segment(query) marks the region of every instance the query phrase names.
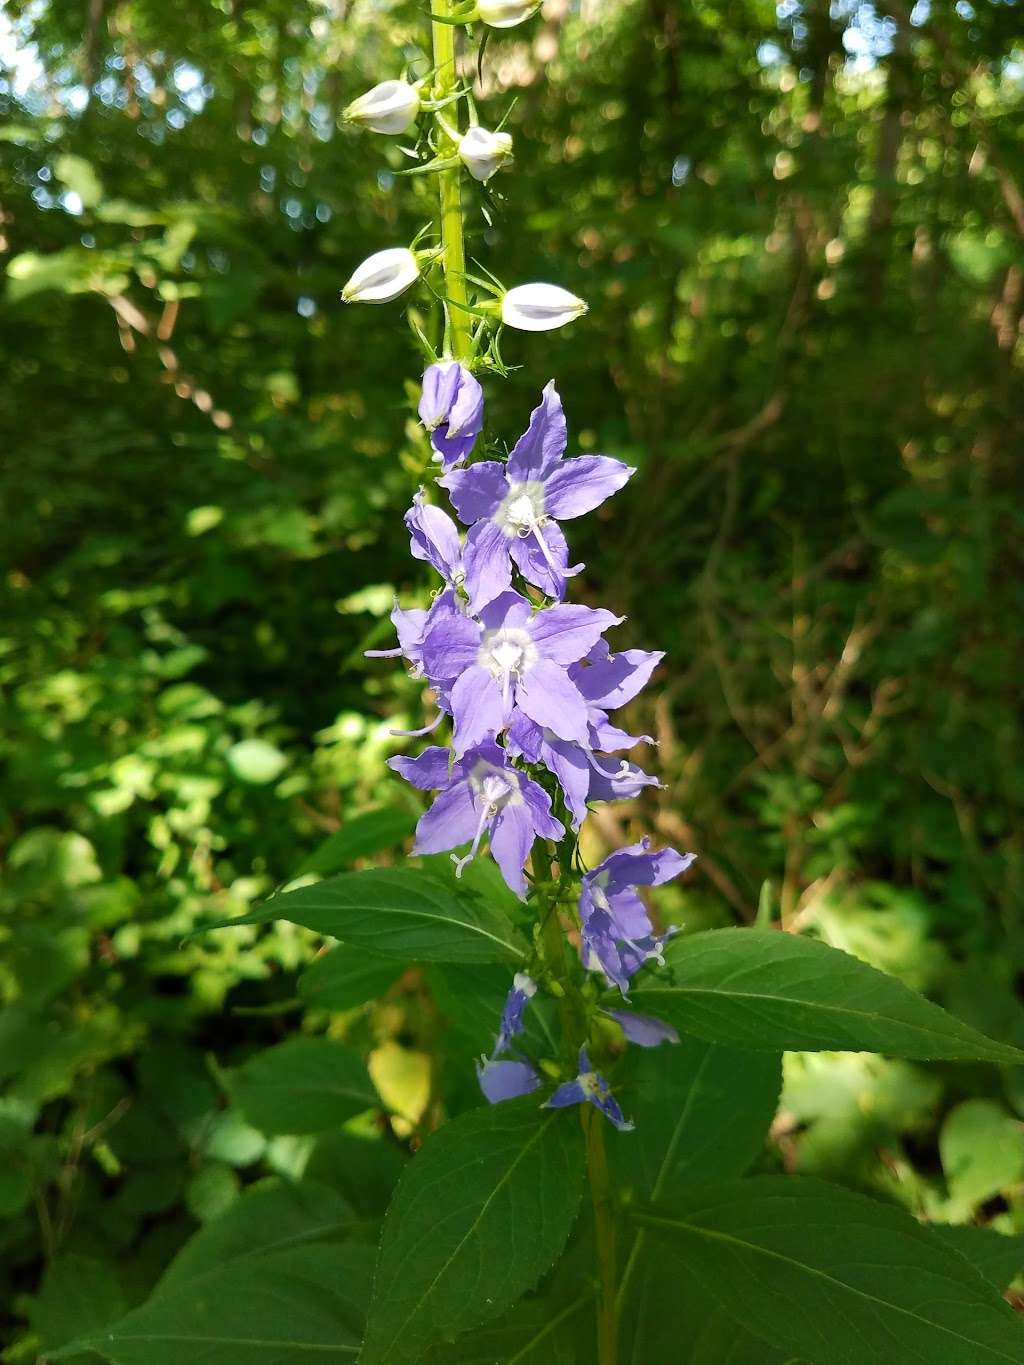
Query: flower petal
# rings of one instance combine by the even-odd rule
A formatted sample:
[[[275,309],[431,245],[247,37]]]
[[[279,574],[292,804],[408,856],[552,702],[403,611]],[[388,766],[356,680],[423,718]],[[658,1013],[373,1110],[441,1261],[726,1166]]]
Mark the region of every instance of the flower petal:
[[[468,525],[487,517],[492,517],[509,491],[509,484],[505,472],[505,466],[496,461],[482,461],[466,469],[452,471],[437,481],[447,489],[460,519]]]
[[[461,614],[444,616],[429,628],[423,641],[422,654],[425,672],[430,680],[451,680],[459,677],[465,669],[475,665],[481,641],[481,631],[479,625]]]
[[[516,444],[508,459],[508,475],[510,481],[518,483],[543,480],[546,474],[559,460],[567,445],[567,429],[561,401],[552,380],[545,386],[539,406],[532,412],[527,430]]]
[[[655,668],[665,655],[659,651],[626,650],[611,656],[605,648],[602,658],[585,661],[572,669],[572,675],[584,697],[594,705],[606,710],[613,710],[634,699],[646,684]]]
[[[537,1072],[528,1063],[509,1060],[491,1061],[477,1065],[477,1075],[481,1090],[488,1101],[494,1104],[531,1093],[541,1085],[541,1080]]]
[[[462,551],[458,529],[452,519],[441,508],[425,503],[423,490],[419,489],[413,505],[405,515],[404,522],[410,533],[410,551],[413,557],[429,562],[448,583],[452,582],[456,569],[461,566]]]
[[[653,1018],[628,1011],[606,1009],[602,1012],[615,1020],[621,1027],[625,1036],[630,1042],[645,1048],[655,1047],[664,1042],[679,1043],[679,1036],[676,1030],[669,1025]]]
[[[563,1108],[584,1102],[587,1096],[578,1078],[560,1085],[541,1107],[546,1108]]]
[[[563,668],[548,659],[541,658],[526,671],[515,692],[517,706],[535,723],[551,730],[562,739],[586,743],[588,736],[588,711],[585,703]]]
[[[564,825],[551,814],[551,799],[547,793],[539,784],[520,774],[519,783],[521,792],[530,810],[536,833],[543,838],[559,840],[565,835]]]
[[[545,478],[545,508],[548,514],[560,520],[574,519],[593,510],[622,487],[635,472],[633,468],[620,461],[601,455],[587,455],[560,461]]]
[[[506,883],[513,892],[522,899],[526,892],[526,883],[523,871],[536,837],[536,833],[531,812],[525,803],[515,804],[509,803],[498,811],[491,829],[490,840],[490,849]]]
[[[524,538],[514,537],[508,543],[508,551],[525,579],[550,597],[559,600],[565,595],[566,578],[580,572],[584,567],[583,563],[568,567],[569,550],[564,535],[556,523],[551,522],[537,533],[542,536],[547,549],[546,556],[534,534]]]
[[[512,579],[511,563],[509,557],[509,539],[494,521],[482,520],[471,526],[467,536],[465,555],[465,587],[470,599],[470,610],[478,614],[481,608],[510,587]]]
[[[413,786],[423,790],[438,790],[448,786],[451,779],[451,751],[445,746],[431,746],[417,757],[397,756],[387,759],[387,765],[399,774]]]
[[[448,850],[473,840],[480,818],[468,782],[463,779],[454,782],[437,796],[431,806],[418,821],[413,852],[418,855]]]
[[[555,737],[545,738],[542,751],[543,762],[554,773],[560,784],[568,807],[573,817],[573,828],[578,829],[586,817],[592,772],[590,761],[584,748],[578,744]]]
[[[530,602],[517,592],[509,590],[500,594],[482,608],[479,614],[485,630],[495,630],[503,628],[524,628],[531,619],[532,609]]]
[[[547,608],[537,613],[530,622],[530,633],[542,656],[559,664],[568,665],[581,659],[607,629],[625,620],[603,609],[594,609],[579,605],[560,604]]]
[[[495,735],[502,729],[506,721],[506,710],[498,682],[490,672],[482,666],[475,664],[460,674],[451,691],[451,704],[455,725],[452,743],[453,750],[459,758],[470,748]]]

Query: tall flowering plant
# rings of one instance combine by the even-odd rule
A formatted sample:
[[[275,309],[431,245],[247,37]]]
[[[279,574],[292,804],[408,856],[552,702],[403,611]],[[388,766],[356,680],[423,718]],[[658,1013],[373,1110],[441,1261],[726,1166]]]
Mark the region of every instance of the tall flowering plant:
[[[930,1228],[897,1178],[881,1200],[780,1170],[766,1138],[778,1104],[784,1051],[874,1050],[916,1060],[1022,1065],[1024,1052],[989,1039],[887,976],[817,940],[772,928],[769,903],[742,927],[667,934],[651,917],[644,892],[681,876],[695,856],[640,840],[586,867],[577,838],[593,804],[634,797],[656,780],[627,756],[645,739],[620,729],[615,714],[650,682],[662,654],[615,644],[622,617],[571,599],[573,522],[609,500],[636,472],[612,455],[571,455],[560,395],[550,381],[507,457],[486,433],[484,381],[501,375],[504,330],[547,331],[583,317],[586,304],[555,282],[503,284],[466,266],[464,204],[512,159],[512,135],[481,124],[467,81],[483,56],[469,45],[531,19],[531,0],[431,0],[432,67],[413,81],[395,70],[348,105],[347,123],[376,135],[416,137],[417,172],[437,178],[436,214],[412,243],[384,244],[355,268],[341,292],[347,304],[388,303],[412,289],[428,290],[440,317],[434,345],[416,328],[427,351],[418,408],[437,470],[404,515],[411,554],[436,575],[429,607],[394,607],[395,656],[428,685],[435,712],[408,738],[429,740],[390,764],[413,788],[427,794],[411,858],[394,867],[319,876],[339,866],[337,848],[313,860],[305,877],[232,926],[290,920],[335,943],[298,981],[301,1000],[349,1011],[392,989],[412,964],[438,989],[429,1007],[481,1036],[474,1075],[438,1094],[382,1217],[374,1195],[392,1176],[384,1144],[355,1141],[368,1122],[402,1141],[410,1126],[371,1081],[350,1012],[319,1035],[316,1025],[217,1073],[236,1118],[287,1143],[266,1148],[288,1180],[255,1186],[181,1251],[149,1301],[103,1332],[53,1353],[53,1360],[91,1350],[121,1365],[175,1365],[189,1355],[227,1365],[357,1359],[364,1365],[528,1363],[814,1365],[1006,1365],[1024,1360],[1024,1331],[1000,1294],[1024,1261],[1020,1240],[980,1229]],[[394,843],[387,818],[370,813],[340,832],[350,855]]]

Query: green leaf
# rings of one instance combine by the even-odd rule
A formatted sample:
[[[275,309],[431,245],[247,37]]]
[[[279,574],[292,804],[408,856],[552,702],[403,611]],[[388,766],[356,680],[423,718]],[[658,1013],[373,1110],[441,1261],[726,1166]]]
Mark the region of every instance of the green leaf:
[[[317,1244],[241,1259],[188,1280],[153,1298],[100,1334],[52,1354],[54,1361],[90,1347],[115,1365],[250,1365],[325,1365],[329,1362],[353,1363],[358,1355],[361,1326],[361,1306],[368,1296],[373,1250],[361,1244]]]
[[[340,1011],[354,1008],[380,996],[392,985],[404,969],[395,961],[371,956],[363,949],[354,949],[343,943],[315,960],[298,980],[298,995],[307,1006]]]
[[[370,857],[382,851],[396,847],[412,834],[416,823],[416,816],[404,807],[392,806],[358,815],[347,821],[342,829],[329,836],[301,866],[300,875],[313,873],[325,876],[349,867],[357,858]]]
[[[251,1124],[266,1134],[319,1133],[339,1126],[355,1115],[380,1104],[361,1057],[347,1046],[324,1038],[296,1037],[252,1056],[241,1067],[222,1071],[222,1081],[231,1097]]]
[[[431,1345],[498,1316],[541,1278],[561,1252],[575,1219],[581,1193],[584,1160],[582,1132],[576,1113],[540,1111],[534,1098],[470,1112],[445,1126],[423,1147],[401,1179],[385,1223],[361,1365],[396,1365],[417,1359]]]
[[[205,929],[286,920],[380,955],[411,961],[484,962],[497,961],[518,962],[526,957],[526,945],[505,918],[473,895],[460,895],[422,872],[392,869],[348,873],[277,895],[249,915],[208,925]]]
[[[71,1252],[60,1255],[47,1266],[38,1295],[32,1309],[32,1323],[45,1352],[99,1331],[123,1315],[127,1307],[116,1267],[108,1262]]]
[[[943,1244],[904,1211],[810,1178],[767,1176],[713,1185],[691,1201],[637,1215],[637,1220],[670,1245],[689,1277],[738,1324],[776,1347],[832,1365],[906,1365],[909,1360],[932,1365],[1019,1365],[1024,1355],[1024,1325],[964,1257]]]
[[[986,1227],[943,1225],[932,1225],[931,1230],[934,1235],[964,1255],[984,1279],[1002,1294],[1024,1268],[1024,1235],[1007,1235]]]
[[[992,1041],[900,983],[845,953],[810,939],[752,928],[707,931],[674,939],[665,950],[667,970],[642,978],[631,996],[636,1010],[670,1022],[678,1029],[725,1045],[773,1051],[863,1050],[916,1059],[985,1061],[1018,1065],[1024,1054],[1013,1047]]]
[[[352,1213],[344,1199],[333,1190],[323,1185],[304,1181],[296,1185],[273,1177],[254,1185],[215,1221],[208,1224],[192,1237],[173,1260],[156,1287],[153,1297],[177,1292],[190,1281],[197,1280],[233,1260],[277,1253],[336,1236],[352,1225]]]
[[[102,185],[91,162],[75,154],[64,154],[57,157],[54,167],[55,176],[80,198],[82,205],[87,208],[92,208],[100,201],[103,195]]]
[[[669,1199],[710,1182],[743,1175],[762,1149],[777,1107],[782,1080],[781,1055],[719,1048],[704,1041],[683,1037],[679,1044],[647,1051],[629,1049],[615,1079],[637,1127],[632,1134],[609,1133],[607,1138],[617,1186],[641,1203]],[[630,1361],[666,1360],[689,1339],[680,1328],[678,1272],[643,1229],[625,1241],[620,1287],[624,1341],[631,1345]],[[695,1331],[702,1315],[699,1303],[685,1308],[686,1334]]]
[[[356,1213],[365,1219],[382,1220],[398,1180],[408,1161],[400,1148],[381,1137],[363,1137],[347,1132],[336,1132],[323,1135],[316,1140],[303,1173],[303,1181],[319,1181],[337,1191]]]
[[[956,1106],[945,1119],[939,1137],[939,1149],[950,1195],[973,1206],[1017,1183],[1024,1174],[1024,1125],[1012,1117],[995,1101],[974,1098]]]

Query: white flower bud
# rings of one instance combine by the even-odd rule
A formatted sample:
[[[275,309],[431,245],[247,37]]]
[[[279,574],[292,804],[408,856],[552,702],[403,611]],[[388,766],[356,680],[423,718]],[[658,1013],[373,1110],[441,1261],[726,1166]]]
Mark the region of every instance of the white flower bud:
[[[405,247],[385,249],[370,256],[357,267],[341,292],[341,300],[347,303],[354,302],[385,303],[397,297],[417,281],[420,275],[420,265],[415,253]]]
[[[400,80],[388,80],[377,85],[350,104],[344,112],[343,117],[346,121],[359,124],[375,132],[387,134],[403,134],[417,118],[420,111],[420,96],[412,85]]]
[[[505,132],[492,132],[482,127],[472,127],[461,137],[458,147],[458,155],[472,176],[479,181],[486,182],[512,156],[512,137]]]
[[[530,18],[540,7],[541,0],[477,0],[476,15],[481,21],[491,27],[500,28],[514,27]]]
[[[518,330],[539,331],[553,330],[567,324],[588,311],[588,304],[559,286],[545,283],[533,283],[514,287],[501,297],[500,312],[503,323]]]

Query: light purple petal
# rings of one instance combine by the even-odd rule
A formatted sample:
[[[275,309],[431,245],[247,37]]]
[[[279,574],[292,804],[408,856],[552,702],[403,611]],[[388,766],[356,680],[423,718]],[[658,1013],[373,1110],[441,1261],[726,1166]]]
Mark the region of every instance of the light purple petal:
[[[652,737],[644,735],[638,736],[631,735],[610,723],[603,713],[590,710],[589,738],[591,746],[594,750],[604,753],[611,753],[630,749],[642,742],[653,743]]]
[[[603,1077],[597,1077],[602,1087],[597,1095],[588,1095],[589,1100],[619,1131],[626,1132],[634,1131],[635,1126],[633,1122],[626,1120],[619,1105]]]
[[[589,801],[615,801],[631,799],[639,795],[645,787],[662,787],[660,781],[637,766],[614,758],[603,758],[595,756],[592,761]]]
[[[542,657],[528,669],[515,689],[516,705],[535,723],[551,730],[562,739],[586,743],[588,736],[588,711],[585,703],[561,666]]]
[[[475,664],[461,673],[451,690],[451,705],[455,723],[452,745],[455,753],[461,757],[468,749],[497,734],[505,724],[506,712],[498,682],[486,668]]]
[[[475,445],[476,434],[465,433],[454,436],[450,435],[448,424],[443,422],[432,432],[430,437],[432,449],[440,456],[443,469],[447,471],[467,458]]]
[[[483,426],[484,406],[483,390],[479,382],[466,368],[462,367],[458,389],[447,419],[449,438],[464,437],[476,438]]]
[[[404,519],[410,534],[410,552],[415,558],[429,562],[448,583],[453,583],[455,571],[461,568],[462,550],[458,530],[453,520],[441,509],[425,502],[424,491],[420,489]]]
[[[525,579],[550,597],[559,600],[565,595],[566,579],[583,570],[583,563],[568,567],[569,552],[565,537],[556,523],[551,522],[540,531],[548,550],[546,557],[534,534],[524,538],[514,537],[508,541],[508,551]]]
[[[423,636],[429,612],[424,609],[416,608],[404,610],[396,605],[391,612],[391,620],[395,627],[402,653],[411,660],[418,661],[420,654]]]
[[[516,482],[539,481],[544,479],[546,473],[560,458],[567,444],[567,431],[561,400],[551,380],[544,388],[541,403],[532,413],[527,430],[517,443],[509,457],[508,472],[510,480]]]
[[[450,780],[451,751],[444,746],[431,746],[416,758],[404,756],[393,757],[387,761],[387,765],[415,787],[424,790],[438,790],[447,786]]]
[[[521,628],[531,621],[532,609],[530,602],[516,591],[505,591],[483,607],[479,613],[481,621],[485,629],[490,630],[505,628]]]
[[[612,656],[605,651],[605,658],[575,665],[571,673],[582,693],[592,704],[606,710],[616,709],[636,697],[648,681],[654,669],[664,656],[662,651],[627,650]]]
[[[452,849],[473,839],[479,822],[479,815],[468,782],[462,780],[454,782],[436,797],[432,805],[418,821],[413,854],[428,854]]]
[[[563,825],[551,814],[551,799],[541,786],[523,775],[519,775],[520,790],[530,811],[536,833],[542,838],[560,840],[565,832]]]
[[[545,478],[545,509],[548,514],[560,520],[572,519],[592,511],[623,486],[636,470],[619,461],[602,455],[588,455],[560,461]]]
[[[554,773],[560,784],[573,819],[573,828],[578,829],[586,817],[592,771],[589,758],[584,748],[577,744],[553,737],[545,737],[542,753],[545,765]]]
[[[445,615],[428,629],[423,642],[422,655],[425,672],[430,680],[451,680],[459,677],[465,669],[475,664],[480,645],[481,635],[480,627],[469,618],[459,615]]]
[[[586,1095],[579,1079],[561,1083],[541,1108],[564,1108],[585,1102]]]
[[[491,852],[500,869],[505,882],[514,893],[521,898],[525,897],[526,883],[523,871],[536,837],[531,811],[527,805],[509,803],[499,809],[491,829],[490,840]]]
[[[603,870],[608,872],[608,885],[610,892],[622,887],[637,885],[660,885],[680,875],[694,862],[696,855],[692,853],[682,855],[672,849],[664,849],[652,854],[648,852],[649,840],[644,839],[637,844],[614,852],[588,875],[593,876]]]
[[[510,587],[512,579],[508,537],[494,521],[483,520],[470,527],[467,537],[465,553],[465,588],[470,600],[470,610],[477,613],[492,600]]]
[[[604,631],[626,619],[603,609],[594,609],[579,605],[562,604],[547,608],[537,613],[530,622],[530,633],[542,656],[562,665],[569,665],[581,659],[600,637]]]
[[[454,470],[438,480],[439,484],[447,489],[460,519],[467,524],[493,516],[509,491],[504,465],[495,461],[483,461],[463,470]]]
[[[447,418],[459,388],[462,372],[461,364],[453,360],[446,360],[429,366],[422,376],[422,386],[418,409],[419,417],[429,432]]]
[[[523,757],[529,762],[541,762],[541,747],[544,732],[519,710],[515,710],[507,732],[507,750],[512,757]]]
[[[528,1063],[508,1060],[487,1062],[477,1066],[477,1075],[481,1090],[488,1101],[493,1104],[526,1095],[537,1089],[542,1084],[539,1075]]]
[[[631,1042],[645,1048],[652,1048],[664,1042],[679,1043],[679,1036],[676,1030],[669,1025],[653,1018],[627,1011],[607,1009],[602,1012],[620,1024],[627,1039]]]

